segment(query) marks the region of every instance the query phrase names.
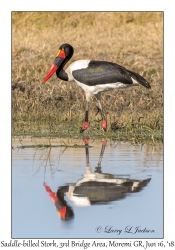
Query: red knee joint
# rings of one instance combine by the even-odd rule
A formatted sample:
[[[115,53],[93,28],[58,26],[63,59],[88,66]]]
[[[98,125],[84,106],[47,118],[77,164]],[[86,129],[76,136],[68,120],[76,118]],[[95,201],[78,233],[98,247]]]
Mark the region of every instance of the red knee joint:
[[[88,127],[88,122],[84,122],[82,126],[82,130],[86,130]]]
[[[104,120],[102,122],[102,127],[103,129],[107,129],[107,122],[108,121]]]

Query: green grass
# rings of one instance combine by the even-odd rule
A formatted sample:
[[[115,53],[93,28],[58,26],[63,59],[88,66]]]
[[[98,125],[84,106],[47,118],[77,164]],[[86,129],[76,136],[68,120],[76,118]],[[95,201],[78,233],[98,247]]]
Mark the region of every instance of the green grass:
[[[126,90],[116,90],[102,94],[102,103],[107,119],[108,129],[105,134],[101,129],[101,119],[99,113],[96,117],[97,108],[96,110],[97,101],[94,97],[90,103],[90,112],[89,116],[90,124],[88,135],[91,137],[101,137],[105,136],[119,140],[134,141],[138,142],[143,141],[150,141],[154,142],[163,140],[163,13],[159,12],[12,12],[12,135],[52,136],[65,137],[76,137],[81,136],[80,129],[84,120],[85,100],[83,91],[74,83],[70,83],[59,80],[56,76],[52,77],[45,85],[41,83],[51,65],[54,59],[60,45],[64,43],[69,43],[73,46],[75,51],[73,56],[68,65],[75,60],[82,59],[92,59],[112,61],[122,65],[125,67],[142,75],[151,83],[151,90],[148,90],[141,86]]]

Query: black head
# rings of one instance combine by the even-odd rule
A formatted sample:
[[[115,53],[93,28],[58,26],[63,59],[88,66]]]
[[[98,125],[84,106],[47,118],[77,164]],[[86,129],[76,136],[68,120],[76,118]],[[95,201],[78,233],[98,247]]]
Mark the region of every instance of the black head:
[[[62,50],[65,52],[66,59],[70,59],[73,55],[74,51],[73,47],[69,44],[62,44],[59,49],[59,51]]]
[[[67,76],[62,76],[60,75],[60,71],[62,70],[64,66],[67,62],[72,56],[74,52],[74,50],[72,46],[68,44],[62,44],[60,47],[53,64],[47,74],[43,81],[44,84],[56,71],[57,76],[62,79],[65,80],[67,80]]]

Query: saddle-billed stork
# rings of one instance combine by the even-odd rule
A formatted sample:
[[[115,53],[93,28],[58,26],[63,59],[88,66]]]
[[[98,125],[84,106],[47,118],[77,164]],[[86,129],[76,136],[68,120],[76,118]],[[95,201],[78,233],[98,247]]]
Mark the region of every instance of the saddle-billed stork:
[[[107,122],[104,115],[102,108],[101,101],[101,92],[110,90],[118,88],[124,88],[133,86],[137,86],[140,84],[147,88],[151,88],[150,84],[144,78],[138,74],[127,69],[115,63],[105,61],[89,60],[78,60],[69,65],[69,66],[65,71],[63,68],[73,55],[74,51],[73,47],[68,44],[64,44],[60,46],[60,47],[53,64],[42,82],[44,83],[56,72],[57,77],[65,81],[73,81],[84,90],[86,98],[86,103],[85,120],[82,127],[83,132],[88,128],[88,105],[90,100],[93,95],[95,95],[98,101],[99,110],[101,114],[102,120],[102,127],[105,131],[107,127]]]

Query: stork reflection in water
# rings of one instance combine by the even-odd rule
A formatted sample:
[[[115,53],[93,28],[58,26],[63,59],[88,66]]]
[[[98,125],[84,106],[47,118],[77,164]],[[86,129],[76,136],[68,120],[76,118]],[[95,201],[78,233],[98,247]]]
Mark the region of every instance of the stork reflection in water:
[[[92,167],[90,166],[89,151],[89,142],[87,138],[84,138],[83,141],[85,146],[86,166],[85,172],[83,178],[79,179],[76,183],[63,186],[59,187],[56,193],[51,190],[49,186],[45,182],[44,185],[45,189],[54,203],[57,211],[61,219],[66,220],[73,219],[74,215],[73,208],[70,207],[64,197],[66,196],[70,200],[77,206],[88,206],[96,204],[102,204],[121,199],[126,198],[129,193],[139,192],[150,182],[151,178],[144,179],[140,180],[131,178],[127,176],[115,175],[108,173],[103,173],[101,165],[107,143],[105,138],[102,140],[102,144],[98,162],[94,172],[92,171]]]

